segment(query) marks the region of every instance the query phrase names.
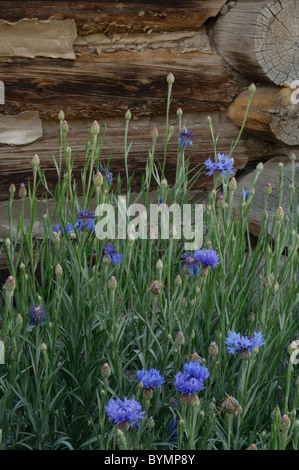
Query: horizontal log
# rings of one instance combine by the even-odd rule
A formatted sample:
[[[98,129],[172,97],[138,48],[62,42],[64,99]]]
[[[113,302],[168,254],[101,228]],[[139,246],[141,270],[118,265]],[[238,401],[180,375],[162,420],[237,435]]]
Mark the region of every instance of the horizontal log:
[[[263,169],[259,176],[255,189],[255,194],[248,218],[250,231],[254,236],[258,236],[260,231],[261,225],[263,218],[265,198],[265,187],[270,182],[273,192],[269,195],[267,209],[268,214],[269,234],[274,235],[272,232],[272,226],[275,214],[277,208],[278,196],[277,190],[279,186],[278,184],[280,172],[278,164],[283,162],[284,168],[284,176],[288,178],[288,183],[286,184],[281,204],[285,214],[288,215],[289,197],[289,184],[292,180],[291,174],[292,172],[292,166],[289,156],[281,155],[271,159],[264,164]],[[251,172],[238,178],[238,186],[234,196],[234,207],[238,217],[240,214],[240,198],[243,202],[242,194],[245,190],[249,190],[252,183],[253,173]],[[299,186],[299,162],[298,160],[299,152],[295,151],[297,154],[297,160],[295,163],[295,186]],[[296,225],[297,216],[296,215],[297,208],[295,204],[294,209],[294,230],[299,229]],[[287,245],[290,243],[288,239]]]
[[[257,87],[251,104],[245,126],[245,128],[267,138],[273,139],[288,145],[293,146],[299,145],[299,108],[298,104],[293,104],[291,98],[294,90],[288,87],[280,89],[273,87],[262,87]],[[244,91],[239,95],[229,107],[227,115],[237,126],[241,126],[243,121],[248,101],[249,95],[249,91]]]
[[[209,111],[226,107],[237,94],[248,85],[247,81],[234,72],[214,50],[208,50],[182,53],[174,52],[166,49],[152,50],[148,49],[142,52],[117,51],[112,53],[103,53],[97,58],[84,53],[74,61],[39,59],[0,59],[0,76],[5,85],[6,97],[5,102],[0,111],[5,114],[14,114],[26,110],[38,111],[43,119],[56,118],[60,109],[64,109],[67,119],[78,118],[91,118],[96,114],[103,118],[124,114],[129,106],[135,116],[151,116],[164,113],[166,108],[167,86],[166,77],[169,72],[174,73],[175,79],[172,108],[175,112],[179,106],[186,111]]]
[[[75,20],[79,34],[88,34],[98,32],[103,32],[108,35],[123,32],[142,32],[150,30],[157,31],[178,31],[186,29],[196,30],[210,17],[216,16],[227,0],[178,0],[174,2],[170,0],[147,0],[149,1],[139,0],[119,2],[111,1],[55,1],[47,2],[18,0],[14,1],[5,1],[0,2],[0,18],[10,21],[17,21],[23,18],[56,19],[64,19],[71,18]]]
[[[233,8],[228,11],[226,15],[221,15],[212,28],[211,38],[216,48],[225,60],[233,67],[248,77],[265,82],[272,82],[278,85],[286,83],[291,84],[293,80],[298,79],[299,71],[298,41],[299,35],[299,9],[298,0],[282,0],[278,1],[268,0],[238,0]]]
[[[57,176],[53,161],[52,154],[59,158],[58,131],[58,125],[57,121],[43,121],[43,137],[28,145],[19,147],[11,146],[0,146],[0,199],[4,200],[9,197],[8,186],[13,183],[17,186],[22,182],[26,183],[28,179],[32,179],[32,170],[27,159],[38,153],[42,168],[47,169],[46,173],[50,189],[53,190],[57,180]],[[163,135],[165,127],[165,119],[161,116],[154,119],[141,119],[137,121],[130,120],[128,142],[133,141],[128,162],[130,175],[134,173],[133,187],[140,188],[142,175],[145,169],[148,152],[151,148],[151,132],[154,126],[157,126],[159,133],[155,154],[155,160],[163,161]],[[213,145],[205,112],[194,114],[184,114],[182,123],[194,131],[193,147],[188,147],[186,153],[191,158],[190,164],[193,168],[201,162],[205,161],[213,151]],[[124,119],[109,119],[107,123],[107,132],[103,143],[101,157],[103,164],[107,164],[108,160],[114,174],[120,173],[125,178],[124,159]],[[266,160],[279,151],[272,145],[264,145],[263,141],[257,140],[244,133],[241,138],[233,155],[235,162],[234,166],[236,170],[244,168],[248,161],[261,160]],[[68,143],[72,149],[72,154],[76,155],[74,165],[74,175],[78,183],[85,158],[85,143],[89,139],[88,130],[91,121],[84,121],[69,121],[70,130],[67,137]],[[218,145],[218,152],[228,153],[230,149],[232,140],[237,138],[239,129],[226,118],[225,113],[211,112],[215,135],[220,134]],[[175,179],[177,152],[178,121],[176,116],[171,116],[169,124],[175,126],[174,134],[168,146],[166,175],[171,185]],[[212,178],[205,175],[205,170],[193,189],[207,190],[212,188],[213,182]],[[94,118],[99,120],[95,113]]]

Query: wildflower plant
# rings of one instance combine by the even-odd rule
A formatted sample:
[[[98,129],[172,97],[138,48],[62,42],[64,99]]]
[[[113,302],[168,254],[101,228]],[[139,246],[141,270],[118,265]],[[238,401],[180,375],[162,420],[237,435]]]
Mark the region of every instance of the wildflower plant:
[[[133,112],[128,110],[124,117],[124,176],[116,173],[104,150],[106,127],[103,123],[91,123],[80,180],[74,174],[74,154],[70,134],[71,125],[61,110],[58,120],[59,151],[53,156],[57,173],[57,186],[51,189],[39,158],[31,157],[27,167],[33,175],[18,188],[12,183],[9,190],[7,239],[2,248],[9,272],[0,292],[0,318],[1,338],[5,347],[5,363],[0,366],[0,428],[2,432],[1,447],[5,449],[143,449],[156,450],[243,449],[255,446],[259,449],[299,449],[299,428],[295,413],[299,406],[299,388],[296,369],[287,347],[299,338],[298,311],[298,189],[295,183],[296,162],[292,155],[289,197],[285,197],[288,181],[281,166],[277,183],[277,206],[272,220],[267,216],[271,186],[265,188],[264,211],[259,235],[254,242],[249,233],[249,213],[255,202],[255,192],[263,166],[258,163],[246,200],[240,198],[240,217],[235,216],[233,200],[237,184],[233,159],[243,127],[229,149],[223,149],[221,135],[215,138],[212,118],[208,117],[211,134],[211,149],[202,165],[190,165],[199,129],[184,127],[184,111],[173,109],[171,100],[175,79],[171,72],[167,77],[168,88],[165,126],[151,131],[148,136],[149,150],[145,172],[140,180],[140,192],[132,192],[136,177],[130,170],[130,149],[138,144],[138,135],[132,143],[130,125]],[[203,208],[204,234],[201,249],[184,249],[185,238],[175,236],[180,227],[173,225],[168,239],[152,236],[142,239],[132,227],[127,238],[103,239],[98,237],[95,228],[100,221],[95,208],[101,203],[115,205],[117,198],[125,193],[136,203],[148,204],[151,199],[150,190],[156,189],[155,200],[161,205],[170,199],[181,207],[188,202],[188,191],[207,172],[213,188],[207,195]],[[168,144],[172,138],[177,146],[177,164],[172,181],[168,173]],[[48,203],[42,220],[43,236],[37,239],[34,233],[41,197]],[[156,158],[156,145],[163,142],[163,153],[161,161]],[[244,122],[254,93],[251,86]],[[18,197],[20,210],[18,218],[15,201]]]

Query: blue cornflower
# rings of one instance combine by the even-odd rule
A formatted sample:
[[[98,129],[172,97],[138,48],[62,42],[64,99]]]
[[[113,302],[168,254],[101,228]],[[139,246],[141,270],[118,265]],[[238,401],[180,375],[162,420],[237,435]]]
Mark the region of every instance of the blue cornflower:
[[[194,136],[193,132],[190,130],[186,130],[188,129],[184,126],[181,131],[179,135],[179,145],[184,148],[185,148],[189,145],[193,146],[192,140]]]
[[[114,248],[113,244],[109,243],[108,243],[104,245],[102,258],[104,261],[104,263],[115,265],[120,264],[125,256],[126,255],[118,254],[116,248]]]
[[[142,408],[139,402],[134,399],[129,400],[125,396],[123,402],[120,398],[114,399],[110,399],[108,403],[105,407],[106,412],[109,420],[114,422],[114,424],[118,425],[123,424],[127,424],[131,426],[135,424],[139,419],[143,419],[145,412],[141,410]]]
[[[247,200],[249,196],[249,190],[245,190],[247,191],[243,191],[242,196],[243,200],[246,201],[247,201]]]
[[[207,266],[211,266],[212,268],[216,268],[219,264],[220,263],[219,259],[219,255],[215,250],[211,249],[211,250],[206,249],[202,249],[194,252],[194,258],[196,262],[196,263],[202,265],[205,269]]]
[[[31,315],[30,320],[30,324],[34,326],[39,326],[39,325],[43,326],[43,323],[46,318],[47,314],[44,308],[40,305],[36,306],[33,306],[28,308],[28,311]]]
[[[200,271],[198,261],[195,259],[193,254],[191,253],[183,253],[181,257],[182,266],[180,267],[183,269],[188,270],[189,274],[193,276],[197,276],[198,275]]]
[[[106,169],[104,168],[99,168],[99,171],[102,175],[104,178],[106,175],[106,180],[107,184],[112,184],[113,176],[112,171],[111,173],[111,168]]]
[[[189,376],[199,380],[205,381],[203,380],[207,379],[210,375],[208,369],[204,366],[202,365],[198,362],[193,362],[189,361],[191,362],[185,364],[183,369],[185,374],[188,374]]]
[[[59,233],[59,232],[63,234],[63,230],[62,225],[58,223],[59,224],[57,224],[53,227],[52,232],[54,232]],[[66,227],[66,232],[67,234],[71,232],[73,228],[72,224],[67,224]]]
[[[205,389],[203,379],[198,379],[190,376],[189,374],[185,373],[178,372],[176,375],[174,385],[177,391],[178,391],[184,395],[194,395],[201,390]]]
[[[73,227],[74,229],[78,229],[80,233],[81,232],[87,232],[94,231],[95,229],[95,225],[94,221],[96,217],[94,213],[95,212],[90,212],[87,210],[83,211],[81,211],[77,214],[77,218],[76,222]]]
[[[148,371],[143,369],[138,371],[137,372],[137,378],[139,383],[143,383],[145,389],[150,389],[161,388],[162,384],[166,381],[164,379],[157,370],[152,368]]]
[[[229,331],[229,334],[226,340],[227,349],[229,353],[234,354],[237,352],[241,353],[244,352],[252,352],[255,347],[259,347],[265,344],[263,336],[261,332],[255,332],[253,338],[245,336],[241,336],[241,334],[234,331]]]
[[[215,172],[218,172],[221,176],[225,176],[229,174],[233,174],[234,170],[233,169],[233,160],[223,153],[223,154],[218,153],[217,155],[218,161],[212,161],[211,159],[211,155],[204,163],[204,164],[209,171],[206,174],[210,176]]]

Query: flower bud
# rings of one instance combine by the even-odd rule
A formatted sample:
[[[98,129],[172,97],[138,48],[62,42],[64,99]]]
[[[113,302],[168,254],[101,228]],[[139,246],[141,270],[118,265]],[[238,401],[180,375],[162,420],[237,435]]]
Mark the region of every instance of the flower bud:
[[[248,88],[248,89],[251,94],[254,94],[256,91],[256,87],[254,83],[251,83],[249,87]]]
[[[175,339],[175,346],[180,347],[185,343],[185,340],[184,335],[182,331],[179,331],[176,336]]]
[[[108,379],[110,377],[111,373],[111,369],[108,363],[104,363],[104,365],[102,367],[101,372],[102,376],[104,379]]]
[[[13,276],[9,276],[6,281],[3,287],[3,288],[7,293],[12,294],[15,289],[16,285],[15,280]]]
[[[177,275],[174,282],[176,288],[177,287],[181,287],[182,283],[181,276],[179,275]]]
[[[293,162],[296,160],[296,157],[294,153],[292,151],[289,156],[289,157],[292,163]]]
[[[234,177],[230,179],[228,186],[230,191],[233,192],[237,189],[237,182],[235,178]]]
[[[178,108],[176,114],[177,112],[177,116],[180,117],[183,115],[183,112],[181,108]]]
[[[63,274],[63,270],[60,264],[57,264],[55,268],[55,274],[57,278],[61,278]]]
[[[167,188],[168,184],[167,179],[163,178],[165,179],[162,179],[161,184],[161,186]]]
[[[290,420],[288,416],[287,415],[283,415],[280,419],[279,423],[279,427],[282,433],[287,433],[290,427]]]
[[[153,429],[155,426],[155,422],[152,416],[149,418],[148,425],[150,429]]]
[[[117,444],[120,450],[125,450],[127,446],[126,439],[124,432],[125,431],[129,429],[129,424],[130,423],[124,422],[122,425],[119,425],[117,430],[116,431],[116,436]],[[125,423],[128,425],[124,426]]]
[[[152,139],[155,140],[157,139],[158,135],[158,129],[155,127],[154,127],[151,133]]]
[[[272,193],[272,187],[271,183],[269,183],[266,185],[265,192],[268,196],[269,195]]]
[[[240,414],[242,411],[242,409],[239,403],[235,398],[231,396],[228,396],[222,400],[221,403],[220,411],[229,414],[235,414],[236,416]]]
[[[167,82],[170,86],[171,85],[174,83],[174,77],[172,73],[170,72],[167,76]]]
[[[11,184],[9,188],[10,197],[13,198],[16,190],[16,188],[14,184]]]
[[[128,109],[125,114],[125,119],[126,121],[130,121],[132,116],[130,110]]]
[[[43,342],[41,345],[41,351],[42,353],[46,353],[47,351],[47,347],[45,343]]]
[[[256,445],[253,443],[249,446],[248,450],[258,450]]]
[[[163,263],[160,258],[157,262],[156,267],[157,271],[160,272],[163,270]]]
[[[199,398],[197,394],[193,394],[191,398],[191,402],[190,403],[193,408],[198,408],[200,406],[200,402]]]
[[[219,198],[217,202],[217,207],[221,209],[223,209],[224,208],[226,204],[225,205],[225,200],[223,195],[219,196]]]
[[[151,388],[144,388],[143,391],[143,396],[146,401],[150,401],[152,399],[153,395],[153,389]]]
[[[109,279],[108,284],[108,288],[110,291],[114,291],[116,289],[117,285],[117,281],[115,277],[113,276]]]
[[[25,198],[27,194],[27,191],[24,183],[22,183],[21,182],[19,191],[19,195],[21,198]]]
[[[96,136],[99,134],[100,130],[100,126],[97,121],[94,121],[90,128],[91,135]]]
[[[61,127],[63,133],[66,134],[68,132],[69,128],[68,124],[66,120],[64,120]]]
[[[16,318],[16,325],[21,328],[23,324],[23,318],[21,314],[18,314]]]
[[[260,172],[263,170],[263,163],[261,162],[257,164],[256,169],[259,173]]]
[[[32,167],[35,168],[39,167],[40,163],[40,160],[37,154],[35,154],[32,159],[31,162]]]
[[[219,350],[217,345],[215,341],[213,341],[212,343],[211,341],[209,348],[209,352],[210,356],[214,359],[218,354]]]
[[[283,220],[284,216],[284,212],[281,206],[276,210],[275,214],[275,218],[277,222],[281,222]]]
[[[99,187],[103,185],[103,175],[99,172],[95,175],[94,180],[94,185],[97,187]]]
[[[65,115],[63,111],[61,109],[58,115],[58,119],[61,121],[64,121],[65,117]]]
[[[5,245],[7,248],[9,250],[11,246],[11,242],[9,238],[6,238],[5,241]]]
[[[288,352],[290,356],[299,349],[298,346],[297,342],[295,341],[293,341],[288,347]]]

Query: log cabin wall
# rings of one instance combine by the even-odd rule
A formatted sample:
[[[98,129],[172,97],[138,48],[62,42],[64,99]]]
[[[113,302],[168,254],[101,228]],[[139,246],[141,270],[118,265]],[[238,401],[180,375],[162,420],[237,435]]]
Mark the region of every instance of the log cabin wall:
[[[227,1],[223,0],[129,1],[4,1],[0,2],[0,80],[5,84],[5,103],[0,105],[0,200],[6,200],[9,194],[8,189],[11,183],[17,185],[31,177],[31,169],[27,159],[37,153],[51,183],[56,184],[52,155],[58,153],[58,112],[63,109],[70,128],[67,141],[76,154],[75,172],[80,173],[84,159],[84,150],[90,124],[95,120],[102,124],[107,123],[107,131],[102,150],[103,161],[109,159],[114,173],[124,174],[123,140],[125,111],[130,108],[133,118],[130,124],[129,139],[134,141],[128,162],[131,172],[135,171],[135,183],[137,187],[151,144],[151,130],[156,125],[159,131],[156,158],[162,158],[163,150],[162,140],[167,91],[166,75],[171,71],[175,78],[171,108],[171,124],[177,126],[176,109],[183,108],[183,124],[192,129],[195,135],[193,147],[190,151],[191,161],[194,165],[205,160],[211,153],[212,143],[206,118],[211,115],[216,134],[220,133],[218,151],[229,152],[231,141],[237,137],[248,98],[248,86],[254,80],[257,89],[242,137],[233,155],[236,169],[241,170],[262,161],[288,154],[292,150],[299,150],[299,104],[292,103],[293,82],[299,79],[299,11],[299,0],[247,0]],[[169,182],[173,178],[176,164],[176,141],[174,137],[169,147],[167,166]],[[197,189],[209,189],[212,180],[204,175],[198,182]]]

